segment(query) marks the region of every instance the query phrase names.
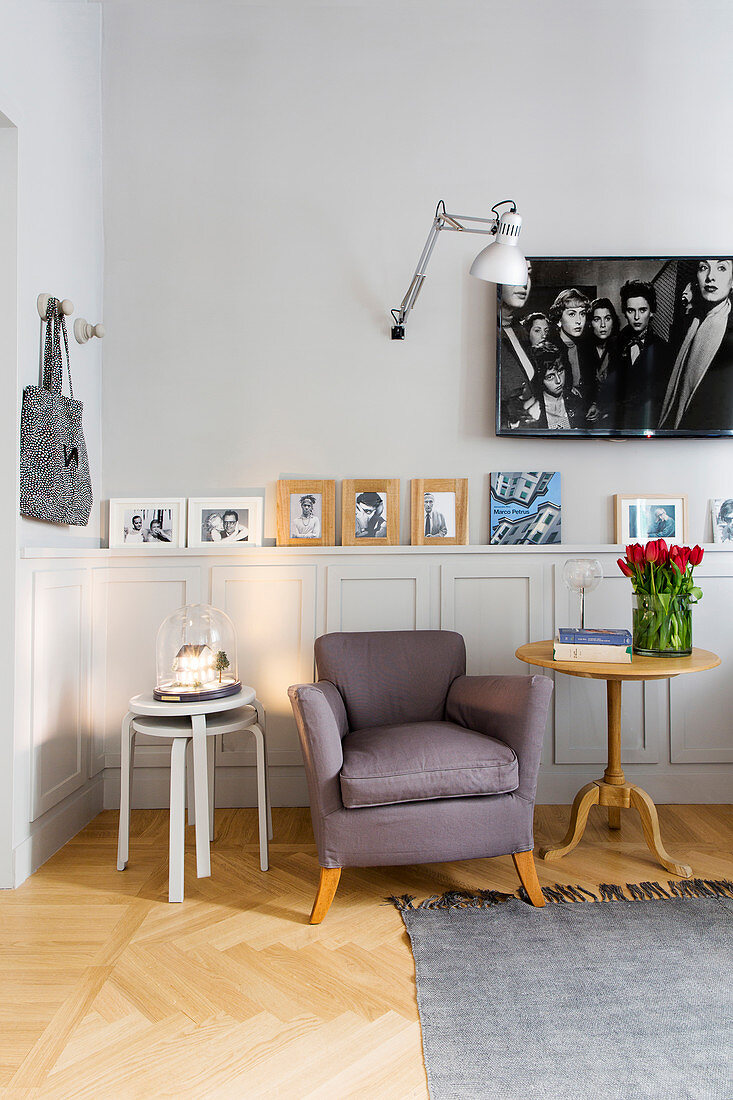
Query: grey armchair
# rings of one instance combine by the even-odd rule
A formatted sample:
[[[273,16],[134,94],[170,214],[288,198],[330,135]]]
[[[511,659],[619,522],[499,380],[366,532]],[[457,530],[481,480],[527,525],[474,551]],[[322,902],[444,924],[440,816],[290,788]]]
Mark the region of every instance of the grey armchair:
[[[304,755],[312,818],[321,871],[310,923],[320,923],[331,905],[343,867],[439,862],[512,854],[519,877],[534,905],[545,905],[533,860],[533,813],[542,742],[552,687],[551,679],[541,676],[466,676],[465,644],[461,635],[450,631],[394,631],[326,634],[315,642],[318,682],[288,688]]]

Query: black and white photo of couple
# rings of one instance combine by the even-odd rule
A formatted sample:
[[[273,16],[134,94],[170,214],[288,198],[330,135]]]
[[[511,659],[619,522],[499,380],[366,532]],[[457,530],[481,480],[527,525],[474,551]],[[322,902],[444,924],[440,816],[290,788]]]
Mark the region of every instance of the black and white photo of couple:
[[[733,258],[646,259],[530,260],[527,286],[504,285],[499,288],[497,434],[567,434],[733,434],[733,320],[731,313]]]

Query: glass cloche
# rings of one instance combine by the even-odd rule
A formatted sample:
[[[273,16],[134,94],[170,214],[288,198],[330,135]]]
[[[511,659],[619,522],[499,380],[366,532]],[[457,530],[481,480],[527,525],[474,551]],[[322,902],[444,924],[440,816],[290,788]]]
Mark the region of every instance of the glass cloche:
[[[234,626],[228,615],[213,606],[197,604],[180,607],[165,619],[158,630],[156,645],[157,680],[154,695],[155,699],[168,702],[184,702],[216,699],[241,692],[241,683],[238,677],[236,639]]]

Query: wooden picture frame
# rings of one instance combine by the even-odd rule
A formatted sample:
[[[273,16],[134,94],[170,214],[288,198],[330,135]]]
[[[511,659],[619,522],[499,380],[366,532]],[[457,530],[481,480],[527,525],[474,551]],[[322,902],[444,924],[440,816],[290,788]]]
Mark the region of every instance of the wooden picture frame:
[[[617,544],[642,543],[661,537],[669,544],[685,544],[688,538],[688,495],[656,494],[637,495],[625,494],[614,494],[615,526],[615,540]]]
[[[411,545],[468,545],[468,478],[457,479],[411,479]],[[437,528],[435,535],[426,534],[427,512],[425,502],[426,495],[433,495],[434,503],[431,510],[434,517],[439,517],[443,524],[432,519],[432,525]]]
[[[347,479],[342,482],[342,530],[341,541],[343,546],[381,547],[400,545],[400,479]],[[367,497],[364,502],[356,503],[361,496]],[[379,533],[370,535],[370,529]],[[381,497],[381,504],[376,502]]]
[[[298,480],[278,480],[277,485],[277,546],[335,546],[335,480],[302,479]],[[311,508],[304,498],[313,498]],[[309,530],[314,533],[306,534]]]

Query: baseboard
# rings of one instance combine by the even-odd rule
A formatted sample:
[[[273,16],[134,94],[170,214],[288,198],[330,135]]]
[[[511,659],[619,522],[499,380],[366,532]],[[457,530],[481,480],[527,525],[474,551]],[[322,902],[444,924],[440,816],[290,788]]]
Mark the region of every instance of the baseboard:
[[[218,767],[216,771],[216,805],[222,807],[253,807],[257,805],[256,767]],[[168,807],[170,802],[169,781],[169,768],[156,767],[135,767],[134,772],[132,803],[133,808],[151,809]],[[284,807],[309,806],[306,778],[302,766],[275,767],[270,766],[269,771],[271,805]],[[119,769],[109,768],[104,770],[104,809],[119,809],[120,789]]]
[[[92,820],[103,808],[104,785],[101,774],[92,779],[84,788],[67,797],[60,805],[49,811],[31,825],[32,833],[13,850],[13,886],[19,886]]]
[[[733,776],[733,765],[676,765],[673,772],[654,765],[629,765],[626,769],[627,779],[645,789],[656,803],[703,804],[729,803]],[[536,803],[569,805],[580,788],[588,782],[602,777],[603,765],[570,765],[540,770]],[[256,807],[256,769],[252,767],[218,767],[216,774],[216,802],[219,807]],[[169,806],[169,770],[156,763],[155,767],[135,767],[132,804],[134,808],[163,808]],[[274,767],[269,768],[272,804],[276,806],[307,806],[309,802],[303,766]],[[107,768],[104,772],[104,809],[119,808],[119,768]]]

